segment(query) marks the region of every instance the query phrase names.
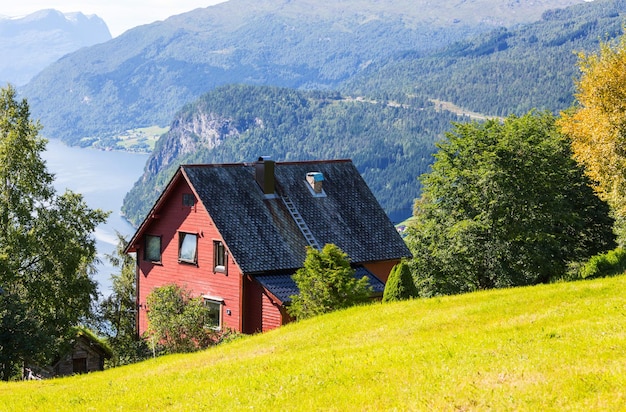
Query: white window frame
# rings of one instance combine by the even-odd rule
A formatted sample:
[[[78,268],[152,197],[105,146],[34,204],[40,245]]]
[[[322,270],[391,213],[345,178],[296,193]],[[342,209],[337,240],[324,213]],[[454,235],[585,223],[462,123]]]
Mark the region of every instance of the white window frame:
[[[227,267],[228,263],[227,258],[228,253],[227,253],[225,245],[221,240],[213,240],[213,259],[214,273],[222,273],[227,274]],[[218,264],[218,260],[222,260],[222,264]],[[219,256],[221,259],[218,259]]]
[[[204,303],[206,305],[216,305],[218,309],[218,322],[217,326],[213,325],[207,325],[210,329],[218,331],[222,330],[223,318],[223,314],[224,300],[220,298],[212,296],[203,295]]]
[[[179,237],[178,258],[179,262],[189,263],[193,264],[197,264],[198,256],[198,233],[184,232],[180,231],[182,232],[178,232]],[[185,240],[187,239],[187,236],[193,236],[195,240],[194,256],[190,259],[182,256],[183,248],[185,244]]]

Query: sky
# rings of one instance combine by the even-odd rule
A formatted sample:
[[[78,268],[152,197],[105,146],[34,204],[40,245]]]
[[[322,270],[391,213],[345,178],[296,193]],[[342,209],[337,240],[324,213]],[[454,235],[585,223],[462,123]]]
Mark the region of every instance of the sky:
[[[113,37],[117,37],[125,31],[137,26],[151,23],[158,20],[164,20],[170,16],[183,13],[197,8],[206,7],[226,1],[224,0],[51,0],[13,0],[9,1],[3,1],[0,7],[0,16],[19,17],[44,9],[55,9],[64,13],[75,12],[79,11],[86,15],[95,14],[105,21]]]

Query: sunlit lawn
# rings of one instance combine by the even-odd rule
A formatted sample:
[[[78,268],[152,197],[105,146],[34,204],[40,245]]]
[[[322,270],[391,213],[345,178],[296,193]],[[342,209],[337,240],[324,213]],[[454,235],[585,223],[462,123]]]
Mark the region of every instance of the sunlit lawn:
[[[0,384],[0,411],[44,410],[65,410],[227,410],[505,410],[552,411],[571,410],[626,410],[626,276],[615,278],[476,293],[459,296],[356,308],[291,325],[266,334],[249,337],[196,354],[170,356],[103,372],[63,379]]]

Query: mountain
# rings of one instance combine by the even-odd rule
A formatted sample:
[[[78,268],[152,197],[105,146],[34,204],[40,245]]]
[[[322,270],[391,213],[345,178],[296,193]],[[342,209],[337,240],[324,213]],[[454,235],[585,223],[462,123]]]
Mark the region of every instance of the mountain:
[[[461,41],[428,55],[409,51],[393,55],[384,62],[373,63],[339,87],[341,91],[309,92],[253,86],[221,87],[213,90],[178,113],[171,124],[170,132],[162,136],[149,159],[144,172],[124,201],[123,211],[132,223],[139,224],[158,195],[180,163],[215,163],[253,161],[260,155],[270,154],[277,160],[350,157],[392,220],[398,222],[410,217],[413,200],[420,194],[419,176],[428,170],[437,141],[451,126],[451,121],[468,121],[468,116],[457,116],[443,108],[450,106],[443,101],[459,103],[467,114],[470,110],[501,116],[525,113],[534,108],[556,112],[568,108],[573,102],[573,86],[577,68],[575,50],[597,50],[600,38],[609,40],[620,35],[626,0],[615,0],[583,4],[556,11],[546,11],[538,22],[509,29],[501,28]]]
[[[175,117],[168,132],[161,137],[147,162],[143,175],[125,197],[122,213],[133,223],[139,225],[179,164],[244,162],[255,161],[261,155],[271,155],[276,161],[351,158],[367,183],[392,220],[398,222],[411,215],[412,200],[419,196],[420,186],[417,177],[427,171],[436,141],[452,122],[461,119],[450,112],[437,112],[433,104],[415,99],[411,105],[399,106],[387,101],[369,101],[345,98],[333,91],[304,91],[266,86],[228,85],[214,89],[180,111]]]
[[[432,100],[452,102],[466,110],[494,116],[521,115],[532,109],[547,110],[557,113],[567,108],[574,103],[574,81],[580,74],[577,63],[579,52],[598,52],[601,41],[612,41],[623,34],[622,26],[626,12],[626,0],[595,1],[563,9],[547,10],[538,22],[511,28],[499,28],[472,38],[464,39],[428,56],[413,52],[398,53],[380,64],[372,65],[339,87],[340,92],[372,97],[391,96],[400,101],[407,96],[426,96]]]
[[[34,78],[21,92],[30,102],[33,116],[40,119],[45,127],[44,134],[73,144],[90,145],[97,141],[103,146],[115,145],[114,136],[128,129],[156,125],[165,126],[184,104],[217,86],[232,83],[242,83],[308,89],[323,89],[335,87],[374,63],[383,62],[396,53],[409,50],[419,53],[431,53],[449,44],[498,27],[508,27],[537,20],[545,10],[581,3],[585,0],[536,0],[532,1],[486,0],[461,1],[443,0],[434,3],[427,0],[343,0],[321,4],[314,0],[233,0],[206,8],[199,9],[131,30],[108,42],[77,51],[61,59]]]
[[[64,13],[51,9],[36,12],[20,18],[13,18],[0,16],[0,56],[4,57],[0,61],[0,84],[11,83],[18,86],[26,84],[35,75],[49,65],[65,55],[81,48],[105,42],[111,39],[111,35],[104,21],[96,15],[87,16],[81,13]]]

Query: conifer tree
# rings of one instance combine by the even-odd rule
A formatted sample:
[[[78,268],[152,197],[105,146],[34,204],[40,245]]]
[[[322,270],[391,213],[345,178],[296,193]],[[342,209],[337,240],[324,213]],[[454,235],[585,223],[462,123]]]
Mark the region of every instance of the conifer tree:
[[[382,301],[385,302],[400,301],[418,297],[418,291],[415,285],[414,280],[411,274],[410,269],[406,262],[402,261],[394,266],[391,271],[384,290]]]
[[[333,244],[326,244],[321,251],[308,247],[307,254],[303,267],[294,274],[293,278],[299,289],[299,294],[291,297],[292,301],[288,309],[288,313],[298,319],[303,319],[366,302],[371,294],[371,289],[368,280],[365,276],[360,279],[355,278],[355,270],[351,268],[349,258],[340,248]]]

